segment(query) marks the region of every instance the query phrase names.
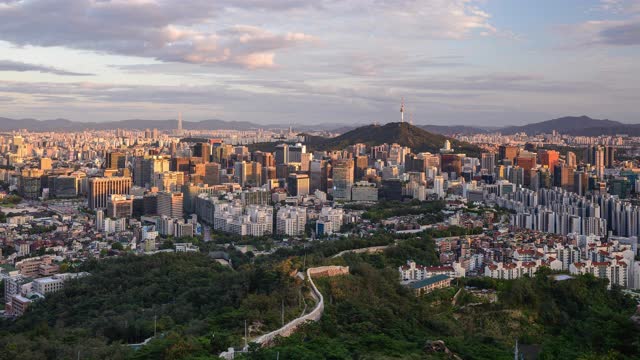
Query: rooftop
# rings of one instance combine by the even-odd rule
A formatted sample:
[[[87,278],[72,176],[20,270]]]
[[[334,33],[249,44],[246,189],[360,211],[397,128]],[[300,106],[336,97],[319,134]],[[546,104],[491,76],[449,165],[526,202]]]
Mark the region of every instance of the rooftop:
[[[413,289],[417,289],[430,285],[449,279],[449,277],[445,275],[437,275],[432,277],[431,277],[418,281],[408,284],[409,287]]]

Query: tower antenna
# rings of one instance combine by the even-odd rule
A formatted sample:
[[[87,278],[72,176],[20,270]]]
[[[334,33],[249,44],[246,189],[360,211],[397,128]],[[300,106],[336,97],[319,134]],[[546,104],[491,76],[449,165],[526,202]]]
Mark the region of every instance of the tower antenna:
[[[400,114],[401,112],[401,123],[404,123],[404,98],[402,98],[401,103]]]

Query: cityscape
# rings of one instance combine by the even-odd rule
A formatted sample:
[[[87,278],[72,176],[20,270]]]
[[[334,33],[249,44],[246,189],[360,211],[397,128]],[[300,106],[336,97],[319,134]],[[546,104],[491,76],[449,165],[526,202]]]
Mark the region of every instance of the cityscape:
[[[228,2],[172,1],[0,0],[0,217],[0,359],[581,359],[640,359],[640,123],[635,96],[638,2],[613,0],[569,2],[544,22],[532,5],[505,5],[499,1],[351,2]],[[557,70],[544,60],[545,77],[493,71],[488,77],[473,74],[488,60],[475,53],[495,47],[525,67],[556,51],[592,55],[567,66],[565,53],[556,56]],[[505,13],[535,27],[544,24],[583,40],[560,50],[539,47],[542,35],[526,32]],[[444,55],[427,59],[420,46],[428,44]],[[496,67],[513,70],[513,63],[490,56]],[[466,56],[446,55],[464,41]],[[535,55],[523,60],[519,47]],[[372,55],[386,45],[390,53]],[[345,46],[361,53],[343,54]],[[580,74],[583,67],[599,74]]]

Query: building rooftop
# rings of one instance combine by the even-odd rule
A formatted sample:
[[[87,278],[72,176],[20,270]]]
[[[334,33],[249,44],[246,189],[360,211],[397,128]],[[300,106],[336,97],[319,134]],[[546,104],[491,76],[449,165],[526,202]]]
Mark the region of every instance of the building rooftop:
[[[432,277],[431,277],[418,281],[408,284],[409,287],[413,289],[417,289],[433,284],[437,283],[444,280],[448,279],[449,277],[445,275],[437,275]]]

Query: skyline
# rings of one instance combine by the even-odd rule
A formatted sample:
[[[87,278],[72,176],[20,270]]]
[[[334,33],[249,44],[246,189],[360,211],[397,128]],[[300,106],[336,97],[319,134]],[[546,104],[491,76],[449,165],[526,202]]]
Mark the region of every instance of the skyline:
[[[275,1],[191,1],[0,0],[0,104],[4,105],[0,117],[49,119],[66,118],[75,121],[114,121],[128,119],[167,119],[182,113],[186,122],[213,119],[254,122],[261,124],[365,123],[398,121],[401,97],[415,124],[496,126],[521,125],[575,114],[636,124],[639,119],[635,105],[640,65],[634,62],[640,42],[640,0],[567,1],[560,4],[548,1],[517,5],[503,0],[442,0],[426,1],[392,0],[338,2],[325,0],[310,5],[299,0]]]

